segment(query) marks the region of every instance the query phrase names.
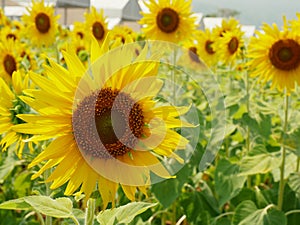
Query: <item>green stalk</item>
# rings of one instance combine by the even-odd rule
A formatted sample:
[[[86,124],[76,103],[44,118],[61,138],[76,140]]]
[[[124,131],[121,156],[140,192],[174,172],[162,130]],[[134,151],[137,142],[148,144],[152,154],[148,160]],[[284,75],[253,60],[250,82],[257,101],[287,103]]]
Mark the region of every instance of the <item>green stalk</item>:
[[[278,209],[281,210],[282,210],[283,201],[284,193],[285,179],[284,181],[285,165],[286,154],[285,141],[287,131],[288,121],[288,111],[289,97],[286,90],[285,89],[284,103],[285,101],[284,108],[284,116],[283,131],[281,147],[282,152],[281,154],[282,160],[280,168],[280,181],[279,185],[278,204]]]
[[[46,187],[46,196],[50,196],[51,194],[50,183],[48,182],[45,183]],[[52,217],[47,215],[46,216],[45,221],[45,225],[52,225]],[[50,176],[51,172],[51,169],[47,169],[44,174],[45,176],[45,180],[48,180],[46,179]]]
[[[176,211],[177,207],[176,200],[173,204],[172,209],[172,224],[175,224],[177,220],[176,215]]]
[[[176,58],[177,54],[176,53],[176,49],[174,49],[173,54],[173,67],[171,71],[171,77],[173,84],[173,91],[174,105],[176,105],[176,81],[175,72]]]
[[[93,225],[94,221],[95,207],[96,200],[91,198],[90,198],[87,203],[87,206],[85,214],[85,223],[83,224],[88,225]]]
[[[293,214],[300,213],[300,210],[292,210],[287,212],[286,211],[285,216],[287,216]]]
[[[73,217],[70,217],[73,221],[75,225],[80,225],[80,224],[76,217],[75,216],[71,216]]]
[[[249,85],[250,87],[249,82],[249,77],[247,71],[246,74],[246,97],[247,95],[246,102],[246,106],[248,115],[250,116],[250,96]],[[247,133],[246,138],[246,147],[247,155],[250,151],[250,129],[248,125],[246,128]],[[251,188],[251,177],[249,174],[247,177],[247,188]]]

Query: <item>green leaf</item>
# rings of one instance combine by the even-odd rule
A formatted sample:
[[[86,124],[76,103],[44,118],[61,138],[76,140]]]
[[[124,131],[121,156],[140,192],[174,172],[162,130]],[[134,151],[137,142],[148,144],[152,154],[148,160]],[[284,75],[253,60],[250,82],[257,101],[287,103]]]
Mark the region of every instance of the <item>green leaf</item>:
[[[197,223],[197,224],[206,225],[210,225],[211,217],[208,211],[201,211],[199,214],[198,218],[196,219],[198,220]]]
[[[23,198],[25,202],[32,206],[35,210],[45,215],[57,218],[68,218],[73,215],[72,212],[73,205],[71,200],[68,198],[63,197],[63,198],[52,199],[52,198],[45,196],[28,196]]]
[[[284,179],[288,179],[288,178],[292,172],[296,171],[297,165],[297,157],[293,154],[289,152],[288,152],[286,156],[284,170]],[[272,172],[273,177],[275,182],[279,182],[280,178],[280,168],[275,168]]]
[[[236,207],[242,202],[248,200],[252,200],[250,201],[256,202],[256,194],[254,190],[249,188],[243,187],[242,189],[237,196],[236,196],[232,199],[231,200],[231,204]]]
[[[266,195],[270,192],[266,191],[266,193],[261,191],[259,188],[255,188],[255,193],[257,206],[260,208],[266,207],[266,206],[272,202],[271,200],[266,198],[267,197],[269,197],[264,195]]]
[[[279,167],[281,162],[280,153],[276,152],[272,153],[268,153],[251,156],[247,156],[242,159],[240,163],[240,174],[241,176],[252,175],[262,173],[262,174],[267,173],[274,169]]]
[[[220,208],[222,206],[228,201],[234,197],[239,193],[243,186],[246,179],[246,177],[240,176],[238,176],[239,169],[238,165],[232,163],[225,159],[221,159],[220,161],[219,159],[215,172],[215,185],[216,191],[219,197],[219,204]]]
[[[4,202],[0,204],[0,209],[4,209],[17,210],[30,210],[32,209],[31,205],[26,202],[23,198],[18,198],[20,199],[15,199]]]
[[[234,225],[238,225],[241,221],[251,214],[255,212],[257,209],[257,208],[254,202],[249,200],[247,200],[240,203],[235,210],[232,220],[232,224]]]
[[[205,181],[201,181],[201,183],[200,187],[201,191],[198,193],[201,195],[203,204],[205,210],[209,211],[211,215],[218,214],[220,214],[219,205],[218,206],[218,201],[215,196],[210,187]]]
[[[222,218],[218,220],[217,220],[215,224],[213,225],[231,225],[231,223],[229,219],[227,218]]]
[[[119,208],[108,209],[99,213],[97,217],[97,221],[101,224],[110,225],[115,225],[115,221],[117,221],[117,224],[123,224],[121,223],[127,224],[131,222],[136,216],[144,212],[148,209],[157,205],[157,203],[134,202],[133,202],[126,205],[118,207]]]
[[[247,112],[247,106],[244,104],[240,105],[240,106],[237,111],[233,116],[234,119],[238,119],[242,118],[243,114]]]
[[[85,212],[83,212],[83,211],[79,209],[73,208],[73,210],[72,211],[74,216],[78,219],[85,219]]]
[[[300,194],[300,172],[296,173],[294,173],[290,175],[288,182],[289,185],[292,190],[299,194]]]
[[[21,165],[22,161],[16,159],[14,155],[12,154],[8,154],[8,155],[5,159],[3,163],[0,167],[0,183],[4,183],[3,182],[8,175],[12,172],[16,165]]]
[[[257,121],[255,118],[250,117],[248,113],[244,113],[242,117],[242,124],[247,125],[250,129],[251,133],[255,134],[253,135],[258,135],[266,140],[268,140],[272,132],[271,130],[272,126],[271,116],[269,115],[265,115],[261,113],[260,112],[259,117]]]
[[[32,184],[31,177],[32,173],[26,170],[24,171],[15,177],[13,184],[13,185],[18,197],[22,197],[28,195],[28,194],[30,191],[31,186]]]
[[[293,153],[297,155],[298,156],[300,156],[300,128],[296,129],[298,130],[292,131],[294,132],[287,136],[285,143],[289,146],[289,148],[293,150]]]
[[[230,135],[236,130],[237,126],[232,124],[230,124],[226,126],[225,133],[225,137],[228,137]]]
[[[273,205],[270,205],[266,207],[266,208],[258,210],[252,213],[240,222],[238,225],[248,225],[252,224],[259,225],[285,225],[287,224],[287,220],[285,215],[283,212],[273,208]]]
[[[135,221],[131,222],[134,224],[131,225],[151,225],[151,222],[147,221],[143,221],[141,218],[137,218],[139,219],[134,223],[133,222]]]
[[[187,163],[187,165],[182,168],[176,175],[176,178],[167,179],[161,182],[152,185],[151,191],[152,191],[157,199],[163,206],[165,208],[169,207],[177,198],[181,193],[181,191],[182,187],[187,180],[188,180],[190,172],[190,168]]]

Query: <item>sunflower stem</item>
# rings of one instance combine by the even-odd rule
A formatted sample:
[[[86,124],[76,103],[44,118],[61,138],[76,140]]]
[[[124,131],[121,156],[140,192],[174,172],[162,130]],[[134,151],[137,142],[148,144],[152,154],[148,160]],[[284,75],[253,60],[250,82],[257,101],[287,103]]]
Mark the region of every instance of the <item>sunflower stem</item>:
[[[292,214],[299,213],[300,213],[300,210],[298,209],[294,210],[292,210],[285,213],[285,216],[288,216]]]
[[[85,214],[85,223],[83,224],[88,225],[93,225],[94,223],[94,219],[95,207],[96,203],[95,199],[90,198],[87,203],[87,206]]]
[[[248,115],[249,117],[250,115],[250,99],[249,78],[247,71],[245,74],[246,76],[246,107]],[[248,124],[246,127],[247,136],[246,134],[246,153],[248,154],[250,151],[250,129]],[[247,177],[247,188],[251,188],[251,177],[249,174]]]
[[[73,221],[75,225],[80,225],[80,224],[76,217],[75,216],[71,216],[73,217],[70,217]]]
[[[177,55],[176,53],[176,49],[174,49],[173,54],[173,67],[171,71],[171,77],[173,84],[173,96],[174,106],[176,103],[176,82],[175,71],[176,59]]]
[[[51,195],[51,191],[50,184],[49,182],[45,182],[46,190],[46,196],[50,196]],[[47,215],[46,216],[45,221],[45,225],[52,225],[52,217]],[[47,179],[50,175],[51,173],[51,169],[47,169],[44,174],[45,178],[46,181]]]
[[[284,115],[283,130],[281,146],[282,153],[281,154],[282,160],[280,168],[280,180],[279,185],[278,204],[278,209],[281,210],[282,210],[283,200],[284,194],[285,178],[284,180],[285,170],[285,163],[286,155],[285,140],[287,131],[288,121],[288,111],[289,97],[287,91],[288,90],[285,90],[284,103]]]
[[[172,224],[175,224],[177,220],[176,215],[176,210],[177,208],[176,201],[175,201],[172,206]]]

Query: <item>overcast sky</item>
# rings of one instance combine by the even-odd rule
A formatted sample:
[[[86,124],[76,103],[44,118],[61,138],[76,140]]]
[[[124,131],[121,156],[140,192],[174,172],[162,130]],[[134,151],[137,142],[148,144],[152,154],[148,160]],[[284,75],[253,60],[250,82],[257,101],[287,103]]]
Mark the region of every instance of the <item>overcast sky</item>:
[[[282,24],[282,16],[285,15],[289,19],[296,19],[296,12],[300,12],[300,4],[299,0],[193,0],[192,4],[193,6],[193,11],[198,12],[202,12],[204,15],[210,13],[214,13],[218,11],[218,9],[226,8],[236,10],[240,12],[238,18],[242,24],[251,25],[261,26],[262,22],[265,22],[270,24],[275,23],[281,26]]]

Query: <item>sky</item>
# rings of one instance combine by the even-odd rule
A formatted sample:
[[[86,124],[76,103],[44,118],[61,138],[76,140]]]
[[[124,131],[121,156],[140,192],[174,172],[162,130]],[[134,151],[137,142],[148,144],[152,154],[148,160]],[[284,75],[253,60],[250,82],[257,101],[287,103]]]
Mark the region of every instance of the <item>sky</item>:
[[[241,13],[235,18],[239,19],[240,23],[244,25],[255,25],[257,29],[261,26],[263,22],[270,24],[275,23],[279,26],[282,26],[283,22],[282,17],[286,15],[287,19],[296,19],[296,12],[300,12],[300,4],[299,0],[192,0],[192,10],[195,12],[199,12],[205,15],[215,13],[220,9],[224,9],[225,8],[235,10]],[[12,0],[18,2],[31,2],[31,0]],[[45,2],[54,2],[57,0],[45,0]],[[91,0],[91,2],[100,1],[102,0]],[[118,1],[122,2],[125,0],[120,0]]]
[[[223,8],[231,9],[239,11],[241,13],[235,18],[239,19],[240,23],[246,25],[255,25],[258,29],[264,21],[269,24],[275,23],[279,26],[282,26],[283,24],[282,16],[285,15],[289,19],[297,19],[296,12],[300,12],[300,4],[299,0],[192,0],[192,8],[194,12],[200,12],[204,14],[204,15],[214,13]]]

